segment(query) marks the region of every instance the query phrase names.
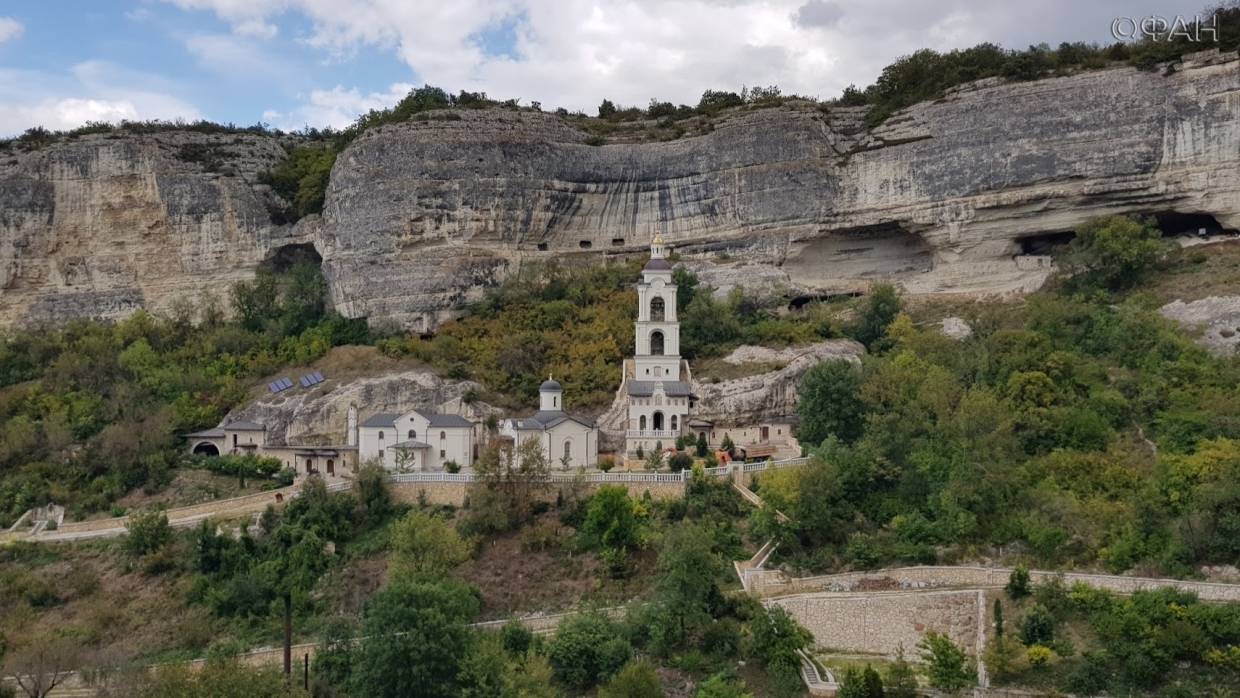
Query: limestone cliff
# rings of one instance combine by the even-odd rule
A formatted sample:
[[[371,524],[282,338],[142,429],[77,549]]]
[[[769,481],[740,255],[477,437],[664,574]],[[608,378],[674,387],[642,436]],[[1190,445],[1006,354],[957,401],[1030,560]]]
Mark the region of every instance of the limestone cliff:
[[[322,214],[293,227],[273,224],[253,172],[280,155],[274,138],[242,137],[250,166],[228,176],[178,161],[166,137],[86,138],[10,159],[0,167],[0,322],[120,312],[141,305],[161,305],[177,293],[224,286],[285,244],[313,243],[323,258],[333,303],[343,313],[427,330],[524,263],[556,256],[594,257],[643,251],[652,234],[659,232],[710,282],[726,285],[753,278],[775,293],[810,294],[856,291],[876,279],[895,280],[912,293],[1021,291],[1037,287],[1050,270],[1045,244],[1093,215],[1123,212],[1209,214],[1221,228],[1240,229],[1240,64],[1235,55],[1206,52],[1156,72],[1117,68],[1025,83],[981,82],[902,111],[874,130],[863,128],[860,110],[803,104],[734,112],[718,119],[708,134],[664,142],[588,145],[586,133],[554,114],[498,110],[437,112],[417,120],[370,130],[339,154]]]
[[[74,317],[119,317],[141,307],[163,307],[180,297],[195,301],[203,291],[219,295],[235,280],[250,277],[270,250],[297,239],[293,227],[273,225],[271,211],[283,205],[267,188],[256,184],[258,174],[284,158],[286,153],[274,137],[246,134],[209,134],[175,131],[146,135],[95,134],[58,143],[37,151],[0,155],[0,324],[58,321]]]

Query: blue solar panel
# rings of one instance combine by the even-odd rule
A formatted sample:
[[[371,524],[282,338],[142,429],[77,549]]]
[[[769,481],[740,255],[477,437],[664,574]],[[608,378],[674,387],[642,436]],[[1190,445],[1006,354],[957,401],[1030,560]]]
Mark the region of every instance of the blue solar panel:
[[[312,383],[309,375],[303,375],[299,380],[300,384],[304,387],[309,387]]]
[[[286,389],[293,387],[293,383],[290,378],[284,377],[286,378],[281,379],[283,384],[283,388]]]
[[[273,382],[268,384],[269,391],[274,394],[280,392],[281,389],[276,382]]]

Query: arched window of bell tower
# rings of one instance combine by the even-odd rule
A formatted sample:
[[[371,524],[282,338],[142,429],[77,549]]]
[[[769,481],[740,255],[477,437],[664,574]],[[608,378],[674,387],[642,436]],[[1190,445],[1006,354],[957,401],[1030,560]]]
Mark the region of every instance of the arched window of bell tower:
[[[663,298],[659,296],[655,296],[650,303],[650,319],[653,321],[665,321],[665,302]]]

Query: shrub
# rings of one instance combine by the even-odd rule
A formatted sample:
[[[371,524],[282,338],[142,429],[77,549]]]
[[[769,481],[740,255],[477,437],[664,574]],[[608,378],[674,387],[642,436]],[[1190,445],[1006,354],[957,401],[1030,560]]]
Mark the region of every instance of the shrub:
[[[664,694],[660,684],[659,678],[654,666],[648,662],[641,660],[636,660],[628,663],[609,681],[599,689],[597,694],[598,698],[663,698]]]
[[[506,652],[514,656],[524,656],[533,644],[534,634],[519,621],[513,620],[504,624],[500,632],[502,644]]]
[[[128,534],[125,541],[126,550],[135,555],[144,555],[155,551],[163,547],[171,540],[172,531],[165,513],[161,510],[148,510],[130,514],[126,526]]]
[[[1042,667],[1049,663],[1054,656],[1054,652],[1047,647],[1039,644],[1035,644],[1028,647],[1026,651],[1026,657],[1031,667]]]
[[[598,613],[586,613],[569,618],[562,622],[547,648],[548,657],[557,677],[568,686],[579,690],[609,679],[628,661],[632,650],[616,623]]]
[[[1020,633],[1022,642],[1027,645],[1033,645],[1037,644],[1048,645],[1054,640],[1055,620],[1047,608],[1040,604],[1035,604],[1026,614],[1021,622]]]
[[[951,693],[959,691],[974,684],[976,680],[976,675],[968,655],[945,635],[929,631],[918,645],[927,677],[934,688]]]
[[[1005,588],[1006,593],[1011,599],[1016,600],[1027,596],[1031,593],[1030,578],[1028,569],[1022,565],[1017,565],[1012,571],[1009,576],[1009,580]]]

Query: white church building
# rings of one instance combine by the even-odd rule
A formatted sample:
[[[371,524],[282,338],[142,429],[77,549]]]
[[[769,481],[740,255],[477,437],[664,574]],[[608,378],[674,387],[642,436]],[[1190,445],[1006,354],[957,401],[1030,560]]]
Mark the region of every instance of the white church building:
[[[375,459],[389,470],[403,472],[444,470],[449,462],[463,468],[471,466],[477,456],[478,435],[476,423],[459,415],[412,410],[402,414],[376,413],[360,423],[357,428],[358,459],[361,464]]]
[[[559,382],[550,378],[540,385],[539,394],[540,402],[538,411],[530,417],[505,419],[499,426],[500,435],[512,440],[516,447],[532,438],[540,444],[551,468],[592,468],[598,465],[599,429],[593,420],[571,414],[564,410],[563,389]]]

